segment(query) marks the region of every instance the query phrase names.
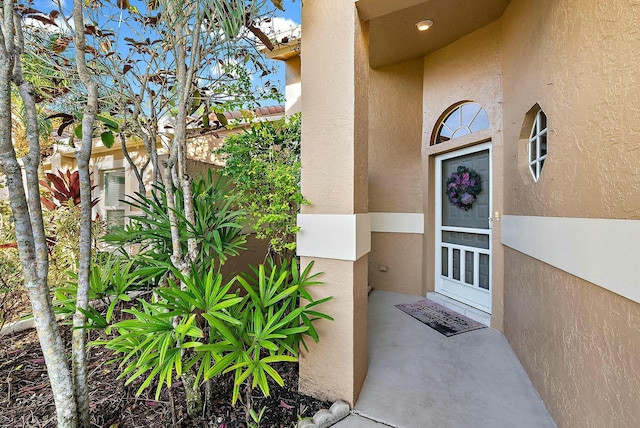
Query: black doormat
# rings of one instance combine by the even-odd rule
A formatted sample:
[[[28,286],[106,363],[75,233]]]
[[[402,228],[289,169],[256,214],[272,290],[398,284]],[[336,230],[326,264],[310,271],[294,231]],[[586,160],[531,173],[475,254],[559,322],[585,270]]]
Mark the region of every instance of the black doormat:
[[[474,330],[484,328],[487,326],[465,316],[452,311],[441,305],[429,300],[423,300],[413,303],[395,305],[396,307],[418,320],[442,334],[448,337]]]

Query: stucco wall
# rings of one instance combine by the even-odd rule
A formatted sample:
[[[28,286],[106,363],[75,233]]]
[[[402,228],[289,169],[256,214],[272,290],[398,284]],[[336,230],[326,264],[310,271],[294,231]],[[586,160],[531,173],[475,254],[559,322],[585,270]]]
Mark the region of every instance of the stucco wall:
[[[304,100],[304,116],[301,133],[302,142],[301,155],[303,165],[301,183],[302,193],[312,204],[302,206],[302,212],[312,214],[320,213],[349,214],[367,211],[366,198],[367,193],[366,168],[367,162],[366,143],[359,134],[363,123],[367,124],[367,101],[361,99],[365,94],[361,89],[366,79],[354,70],[363,66],[357,64],[356,58],[366,62],[366,54],[360,53],[356,47],[354,22],[357,18],[354,5],[347,2],[335,1],[313,2],[303,8],[303,21],[302,34],[305,52],[301,65],[302,75],[302,96]],[[355,207],[355,197],[365,200],[364,207]],[[364,144],[364,156],[356,156]],[[360,166],[364,161],[364,169]]]
[[[502,18],[503,37],[504,137],[505,213],[514,215],[616,219],[640,219],[640,212],[640,84],[638,60],[640,50],[640,3],[632,1],[603,2],[595,0],[513,0]],[[640,305],[507,247],[505,253],[505,333],[559,427],[640,426]],[[531,121],[523,125],[526,114],[537,102],[548,116],[548,155],[538,182],[534,182],[527,166],[527,140]]]
[[[505,272],[506,289],[505,298],[505,333],[559,427],[640,427],[640,312],[637,304],[597,286],[545,264],[507,247],[505,254],[508,266],[513,266]]]
[[[341,0],[308,1],[302,9],[304,56],[302,60],[302,95],[304,106],[301,148],[302,166],[301,191],[312,204],[302,206],[302,229],[299,234],[298,249],[304,246],[308,250],[300,262],[307,265],[313,257],[316,261],[315,270],[326,273],[320,279],[325,283],[309,291],[317,298],[329,295],[334,297],[321,308],[336,318],[333,322],[319,321],[320,345],[310,344],[310,353],[302,353],[300,361],[300,391],[311,395],[335,400],[343,399],[354,405],[367,372],[367,254],[347,258],[339,254],[347,245],[368,237],[368,228],[367,217],[355,215],[368,211],[367,171],[368,91],[367,28],[359,22],[354,3]],[[339,235],[337,226],[344,220],[352,227],[350,236]],[[326,236],[335,237],[337,242],[324,242]],[[299,238],[310,237],[303,246]],[[320,251],[327,248],[335,252]]]
[[[498,219],[492,222],[492,307],[491,326],[499,330],[503,329],[503,264],[502,247],[500,243],[500,227],[499,216],[502,211],[503,176],[502,171],[503,148],[502,127],[502,81],[501,77],[502,57],[501,27],[500,22],[496,22],[470,34],[425,58],[423,87],[424,91],[423,112],[422,153],[424,184],[425,238],[424,243],[425,265],[423,269],[423,281],[428,292],[434,290],[434,257],[430,256],[435,250],[435,156],[489,140],[491,141],[492,159],[492,213],[498,212]],[[430,144],[434,128],[443,114],[453,105],[462,101],[473,101],[478,103],[486,110],[490,124],[490,129],[432,146]]]
[[[423,287],[422,280],[422,244],[423,238],[422,234],[392,233],[387,232],[383,233],[372,233],[371,240],[372,251],[369,255],[369,285],[375,289],[407,294],[424,296],[426,292]]]
[[[420,157],[422,121],[422,85],[423,63],[421,59],[375,70],[370,70],[369,91],[369,212],[422,212],[421,162]]]
[[[421,163],[422,97],[422,83],[423,63],[421,59],[401,64],[369,71],[369,167],[369,211],[389,213],[422,213],[422,167]],[[425,294],[422,284],[422,235],[397,233],[373,233],[371,252],[369,258],[369,285],[376,289],[419,295]]]
[[[518,0],[512,2],[503,16],[504,37],[504,131],[507,150],[505,154],[505,173],[509,178],[509,185],[505,189],[506,208],[510,214],[576,217],[624,218],[640,218],[640,94],[640,72],[637,60],[640,56],[640,3],[633,1],[604,2],[596,0],[550,0],[530,1]],[[549,127],[548,156],[538,183],[534,183],[526,165],[526,140],[518,141],[525,113],[537,102],[547,114]]]
[[[297,55],[285,61],[285,76],[286,86],[285,91],[286,95],[285,112],[286,115],[290,115],[301,111],[302,107],[301,92],[301,57]]]

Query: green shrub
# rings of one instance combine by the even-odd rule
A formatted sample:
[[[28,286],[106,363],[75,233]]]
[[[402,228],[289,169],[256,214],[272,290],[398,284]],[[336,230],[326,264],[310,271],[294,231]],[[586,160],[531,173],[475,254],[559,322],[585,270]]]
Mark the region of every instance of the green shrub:
[[[241,251],[246,240],[239,219],[243,213],[233,207],[238,195],[230,186],[228,181],[209,169],[208,177],[196,179],[192,182],[193,202],[195,217],[195,223],[188,222],[184,214],[182,190],[175,189],[177,205],[175,211],[183,255],[187,250],[187,242],[191,237],[196,240],[199,251],[195,265],[206,271],[212,264],[218,267],[225,262],[228,257],[236,255]],[[128,225],[103,237],[103,241],[119,248],[123,254],[127,254],[126,249],[134,245],[138,248],[134,257],[139,265],[156,266],[170,266],[170,258],[172,251],[170,223],[165,189],[158,186],[150,196],[142,195],[138,193],[125,201],[133,211],[140,211],[141,215],[132,215]]]
[[[300,190],[300,114],[276,122],[262,121],[252,123],[248,131],[228,136],[223,146],[216,153],[222,155],[225,160],[224,175],[230,178],[240,193],[238,201],[241,207],[246,213],[246,221],[248,226],[255,231],[258,238],[269,240],[270,251],[282,259],[286,259],[295,256],[295,236],[298,231],[296,219],[301,204],[308,203],[303,197]]]
[[[139,378],[144,379],[137,392],[138,395],[156,381],[156,400],[165,385],[170,388],[173,380],[192,368],[197,371],[196,384],[201,380],[209,380],[222,373],[232,372],[234,377],[233,404],[235,404],[244,385],[248,400],[256,387],[269,396],[268,378],[283,386],[283,380],[272,364],[284,361],[297,361],[299,345],[307,335],[317,342],[318,335],[313,323],[320,318],[332,319],[327,315],[317,311],[315,307],[331,298],[314,301],[306,288],[319,283],[315,279],[318,274],[310,275],[311,264],[301,271],[295,261],[278,266],[261,266],[254,270],[255,275],[236,277],[245,295],[240,295],[234,289],[235,279],[224,284],[221,275],[215,273],[213,267],[205,273],[194,267],[188,277],[171,268],[176,280],[169,280],[169,286],[156,289],[159,300],[155,303],[139,300],[140,307],[124,310],[134,318],[112,325],[117,334],[113,339],[95,342],[115,351],[119,355],[116,359],[124,369],[120,377],[127,377],[127,385]]]

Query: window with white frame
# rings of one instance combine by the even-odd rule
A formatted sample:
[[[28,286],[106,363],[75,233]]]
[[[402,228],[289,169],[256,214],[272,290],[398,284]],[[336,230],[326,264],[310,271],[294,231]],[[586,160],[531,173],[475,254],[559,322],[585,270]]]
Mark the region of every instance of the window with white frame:
[[[445,116],[439,123],[437,127],[437,134],[432,144],[438,144],[489,128],[489,121],[486,111],[478,104],[474,102],[464,102],[456,107]]]
[[[528,153],[528,160],[529,168],[535,181],[537,182],[547,156],[547,118],[544,112],[540,109],[537,113],[529,136]]]
[[[125,198],[125,168],[103,171],[103,203],[105,211],[105,220],[110,231],[114,229],[124,227],[125,213],[125,204],[122,202]]]

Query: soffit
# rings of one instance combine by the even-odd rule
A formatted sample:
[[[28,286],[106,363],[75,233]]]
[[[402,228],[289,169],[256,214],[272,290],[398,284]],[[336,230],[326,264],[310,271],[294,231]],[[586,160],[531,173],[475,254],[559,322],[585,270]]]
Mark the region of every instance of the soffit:
[[[369,22],[369,60],[371,68],[377,68],[423,57],[498,19],[506,8],[510,0],[358,0],[357,5],[360,18]],[[434,20],[434,24],[429,30],[422,32],[417,30],[415,26],[417,22],[426,19]]]

